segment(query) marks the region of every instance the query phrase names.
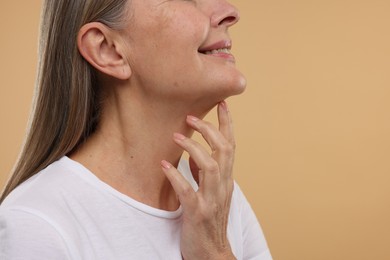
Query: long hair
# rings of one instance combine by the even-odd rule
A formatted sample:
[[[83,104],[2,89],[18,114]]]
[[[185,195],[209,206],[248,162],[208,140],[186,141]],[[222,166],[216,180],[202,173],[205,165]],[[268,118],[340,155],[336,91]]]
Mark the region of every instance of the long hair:
[[[113,29],[120,30],[124,24],[127,0],[45,0],[43,5],[40,29],[39,56],[37,77],[32,110],[29,121],[27,135],[21,152],[10,177],[0,198],[1,204],[7,195],[20,184],[58,159],[71,152],[91,134],[97,126],[99,118],[99,85],[97,73],[90,64],[83,59],[77,48],[77,36],[80,29],[84,24],[91,22],[100,22]]]

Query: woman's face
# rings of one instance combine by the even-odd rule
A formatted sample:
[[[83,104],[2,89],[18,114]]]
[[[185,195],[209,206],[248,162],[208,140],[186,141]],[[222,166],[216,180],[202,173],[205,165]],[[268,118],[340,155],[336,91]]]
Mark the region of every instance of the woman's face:
[[[230,53],[231,43],[227,29],[238,21],[238,11],[225,0],[130,0],[130,18],[124,34],[126,45],[126,54],[132,70],[131,81],[141,88],[146,95],[164,100],[182,100],[188,102],[202,102],[206,105],[213,105],[229,96],[241,93],[245,89],[246,81],[242,74],[236,69],[233,55]]]

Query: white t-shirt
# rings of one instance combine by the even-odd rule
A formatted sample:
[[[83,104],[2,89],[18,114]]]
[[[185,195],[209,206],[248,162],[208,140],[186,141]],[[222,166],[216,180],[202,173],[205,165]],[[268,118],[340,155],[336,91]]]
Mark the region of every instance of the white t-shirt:
[[[53,260],[70,259],[74,260],[85,259],[91,260],[152,259],[182,259],[180,251],[180,232],[182,220],[182,207],[173,212],[156,209],[141,203],[119,192],[99,179],[85,167],[67,157],[63,157],[16,188],[0,206],[0,259],[15,260],[43,260],[48,259]],[[228,236],[233,252],[237,259],[266,260],[272,259],[261,229],[251,208],[237,184],[235,184],[229,217]],[[180,161],[179,169],[196,189],[196,185],[190,172],[187,161]]]

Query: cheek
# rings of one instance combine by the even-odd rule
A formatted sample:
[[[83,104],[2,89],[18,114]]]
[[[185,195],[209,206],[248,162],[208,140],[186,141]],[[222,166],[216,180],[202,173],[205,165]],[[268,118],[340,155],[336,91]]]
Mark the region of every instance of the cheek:
[[[187,48],[195,52],[204,42],[207,38],[209,30],[209,18],[194,7],[190,6],[187,8],[182,8],[179,10],[169,12],[165,17],[164,22],[159,26],[159,30],[155,33],[159,35],[162,47],[168,49],[172,48],[177,53],[184,52]]]
[[[204,42],[207,39],[209,31],[209,19],[200,13],[188,8],[188,11],[165,12],[156,17],[151,18],[133,27],[132,31],[129,31],[130,39],[128,56],[133,70],[133,76],[142,86],[150,94],[170,96],[191,96],[194,98],[204,97],[205,94],[218,99],[241,93],[245,88],[245,79],[233,65],[219,64],[205,60],[200,56],[197,50]]]
[[[185,22],[185,23],[174,20],[162,24],[165,26],[158,26],[159,30],[144,30],[149,32],[144,34],[142,41],[135,42],[135,47],[131,56],[134,69],[143,77],[149,77],[158,78],[160,83],[162,82],[169,83],[172,79],[176,79],[179,85],[183,78],[190,78],[193,73],[201,69],[201,64],[197,50],[204,40],[204,35],[206,30],[202,29],[194,23]]]

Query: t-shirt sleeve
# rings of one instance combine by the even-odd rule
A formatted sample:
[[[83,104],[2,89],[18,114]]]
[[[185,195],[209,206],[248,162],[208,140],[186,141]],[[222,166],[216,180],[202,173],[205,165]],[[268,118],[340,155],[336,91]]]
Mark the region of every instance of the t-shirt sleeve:
[[[240,202],[240,209],[242,225],[243,249],[243,260],[273,260],[271,255],[266,241],[263,232],[254,212],[246,198],[237,184],[236,183],[235,188],[237,195],[238,199]]]
[[[31,260],[54,259],[63,260],[70,259],[64,241],[61,236],[53,226],[45,219],[30,212],[16,209],[0,209],[0,259],[19,260]]]

